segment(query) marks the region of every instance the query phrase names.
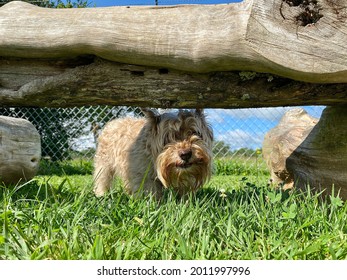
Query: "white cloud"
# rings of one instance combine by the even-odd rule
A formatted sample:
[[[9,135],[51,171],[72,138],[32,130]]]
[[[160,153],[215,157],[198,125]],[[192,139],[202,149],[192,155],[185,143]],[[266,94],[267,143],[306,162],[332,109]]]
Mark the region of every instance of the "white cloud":
[[[232,109],[212,109],[206,110],[208,117],[211,122],[221,123],[225,121],[226,118],[231,117],[236,119],[240,119],[242,120],[250,118],[255,118],[270,121],[279,121],[285,112],[294,108],[299,108],[297,107],[270,107],[266,108],[254,108]],[[322,106],[303,106],[304,109],[311,115],[315,117],[320,117],[322,110],[326,107]]]
[[[206,112],[215,132],[215,139],[229,144],[232,150],[248,147],[253,149],[262,147],[262,143],[264,138],[265,133],[269,131],[281,118],[285,112],[293,108],[298,108],[296,107],[278,107],[274,108],[239,109],[211,109]],[[322,106],[307,106],[303,108],[312,116],[319,117],[324,107]]]
[[[231,117],[239,119],[256,118],[272,121],[278,121],[282,117],[285,112],[289,110],[294,107],[275,107],[273,108],[257,108],[235,109],[212,109],[207,111],[208,116],[210,121],[220,123],[224,121],[226,117]]]

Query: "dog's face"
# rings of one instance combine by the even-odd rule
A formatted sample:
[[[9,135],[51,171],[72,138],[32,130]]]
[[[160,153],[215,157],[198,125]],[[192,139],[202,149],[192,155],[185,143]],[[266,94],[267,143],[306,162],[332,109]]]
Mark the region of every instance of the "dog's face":
[[[151,110],[145,109],[143,110],[148,120],[148,128],[150,132],[147,139],[147,143],[156,162],[157,177],[166,188],[172,187],[181,195],[194,191],[204,184],[211,176],[212,147],[213,135],[211,128],[206,121],[202,110],[181,110],[177,113],[165,113],[161,115]]]

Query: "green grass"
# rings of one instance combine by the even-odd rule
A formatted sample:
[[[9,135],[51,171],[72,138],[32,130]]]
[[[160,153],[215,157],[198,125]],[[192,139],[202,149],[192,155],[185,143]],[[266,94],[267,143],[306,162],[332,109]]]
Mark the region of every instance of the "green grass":
[[[123,193],[120,182],[116,181],[113,190],[103,198],[93,197],[92,190],[91,162],[75,161],[56,164],[43,163],[39,175],[33,180],[22,185],[0,188],[0,259],[175,259],[343,259],[347,259],[347,205],[338,198],[332,196],[330,202],[322,201],[317,194],[298,192],[287,193],[267,187],[268,173],[261,167],[248,167],[241,170],[236,168],[239,163],[223,161],[216,163],[216,173],[210,182],[194,196],[185,201],[178,200],[171,192],[167,192],[164,200],[160,204],[150,198],[135,199]]]

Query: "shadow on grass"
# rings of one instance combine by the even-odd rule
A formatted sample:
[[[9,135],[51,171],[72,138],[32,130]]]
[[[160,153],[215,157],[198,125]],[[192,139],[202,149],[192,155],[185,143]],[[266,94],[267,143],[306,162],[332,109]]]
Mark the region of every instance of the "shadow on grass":
[[[232,204],[236,205],[249,204],[256,201],[263,202],[270,200],[270,202],[282,202],[288,199],[290,195],[289,191],[283,191],[279,189],[274,189],[267,186],[258,186],[249,182],[245,181],[242,188],[235,190],[223,190],[210,187],[206,187],[198,190],[195,194],[191,194],[187,197],[181,199],[173,190],[165,190],[163,198],[160,202],[148,197],[135,198],[125,193],[120,181],[103,197],[97,199],[101,203],[108,201],[112,201],[120,205],[125,205],[131,202],[136,204],[140,204],[144,201],[151,201],[158,205],[169,204],[173,202],[178,205],[184,205],[186,202],[194,205],[201,205],[207,203],[217,207]],[[95,198],[88,180],[86,184],[86,190],[83,190],[84,184],[77,186],[71,182],[68,176],[58,182],[50,178],[42,180],[38,179],[34,179],[26,183],[14,185],[0,186],[0,195],[10,194],[12,200],[14,201],[23,199],[39,201],[46,201],[58,203],[65,202],[73,202],[75,198],[83,193],[91,199]],[[83,174],[89,170],[83,166],[81,168],[69,165],[64,165],[64,163],[53,163],[56,167],[55,173],[60,175],[77,174]],[[50,166],[50,174],[52,174],[52,167]]]
[[[19,183],[15,185],[0,185],[0,196],[5,197],[10,197],[12,202],[25,200],[30,201],[40,202],[59,203],[69,203],[74,201],[78,196],[82,194],[92,197],[93,195],[91,192],[85,191],[75,187],[70,184],[68,178],[61,180],[61,183],[57,184],[51,183],[49,179],[42,181],[34,179],[22,184]]]
[[[59,176],[66,175],[87,175],[92,174],[93,166],[93,165],[92,161],[80,159],[64,161],[59,161],[41,160],[38,175],[55,175]]]
[[[268,186],[257,186],[254,184],[246,182],[245,186],[241,189],[233,190],[226,191],[213,188],[204,188],[200,190],[192,197],[193,201],[207,200],[216,206],[224,206],[229,204],[240,205],[248,204],[257,203],[265,205],[269,205],[273,203],[282,203],[290,198],[291,194],[295,194],[291,190],[287,190],[275,189]]]

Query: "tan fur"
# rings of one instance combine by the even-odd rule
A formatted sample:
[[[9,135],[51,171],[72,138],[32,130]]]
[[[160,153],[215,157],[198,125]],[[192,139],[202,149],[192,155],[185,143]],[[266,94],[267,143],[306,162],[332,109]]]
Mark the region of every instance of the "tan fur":
[[[191,111],[181,110],[177,113],[167,113],[160,115],[151,110],[142,109],[147,118],[124,118],[115,120],[108,123],[103,130],[98,140],[98,146],[95,157],[94,179],[95,183],[94,191],[97,196],[103,195],[110,187],[114,176],[118,176],[123,180],[126,191],[131,194],[152,194],[159,198],[161,197],[163,188],[172,188],[182,196],[190,192],[194,192],[208,180],[211,174],[212,146],[213,133],[207,122],[202,110]]]

